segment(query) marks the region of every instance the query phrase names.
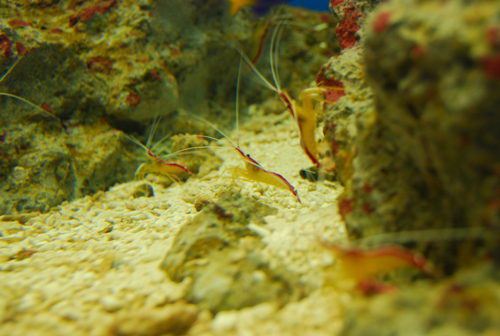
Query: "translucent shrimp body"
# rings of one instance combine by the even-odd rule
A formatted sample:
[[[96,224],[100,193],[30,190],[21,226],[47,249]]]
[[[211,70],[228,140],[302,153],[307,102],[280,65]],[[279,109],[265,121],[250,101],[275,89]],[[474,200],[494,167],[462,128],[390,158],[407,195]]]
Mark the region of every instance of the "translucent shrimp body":
[[[232,148],[236,150],[244,164],[244,168],[240,167],[233,167],[229,168],[233,173],[233,178],[236,178],[250,182],[254,182],[261,183],[273,186],[283,190],[289,190],[297,199],[301,203],[300,199],[296,190],[283,176],[277,173],[269,171],[263,168],[257,161],[250,157],[250,155],[243,152],[239,145],[234,142],[221,130],[216,126],[203,118],[193,114],[188,114],[193,118],[198,120],[208,125],[218,132],[230,143]]]
[[[277,69],[277,64],[276,53],[281,25],[280,23],[275,30],[272,37],[271,44],[270,62],[273,79],[274,84],[267,80],[260,72],[249,58],[240,50],[239,51],[243,59],[252,70],[270,90],[274,91],[279,97],[296,122],[299,129],[301,146],[308,157],[318,168],[320,166],[319,155],[315,138],[315,132],[317,127],[316,122],[316,113],[319,112],[314,109],[314,105],[311,99],[316,99],[312,96],[325,92],[325,88],[316,87],[303,90],[299,97],[303,105],[299,104],[289,96],[287,92],[282,89],[279,80]]]
[[[190,171],[182,165],[175,163],[171,162],[167,162],[162,159],[154,154],[151,147],[152,139],[160,120],[156,119],[152,124],[150,133],[146,145],[144,145],[139,141],[133,137],[128,136],[129,139],[144,150],[151,161],[151,163],[144,163],[139,166],[136,171],[135,175],[136,179],[142,179],[148,174],[157,174],[172,178],[172,176],[178,176],[184,173],[192,175]]]
[[[250,155],[244,153],[240,148],[234,147],[234,148],[241,156],[244,163],[244,168],[236,167],[232,168],[234,175],[249,181],[253,181],[271,185],[280,189],[287,190],[291,192],[297,199],[300,204],[301,202],[296,189],[282,176],[280,174],[265,170],[259,163],[250,157]]]
[[[180,175],[184,173],[191,175],[188,169],[181,165],[176,163],[165,162],[151,153],[148,153],[148,155],[154,163],[144,163],[139,166],[136,171],[135,175],[137,179],[143,179],[146,175],[151,173],[158,174],[170,177],[170,176],[175,175],[175,176]]]

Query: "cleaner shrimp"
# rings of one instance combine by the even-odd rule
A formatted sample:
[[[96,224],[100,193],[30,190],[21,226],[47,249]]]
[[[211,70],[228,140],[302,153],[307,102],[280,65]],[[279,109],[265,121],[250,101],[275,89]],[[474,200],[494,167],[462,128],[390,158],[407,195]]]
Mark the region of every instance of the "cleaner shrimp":
[[[300,100],[302,104],[291,98],[290,96],[281,86],[277,69],[278,65],[276,53],[277,54],[281,32],[281,21],[274,31],[271,40],[270,56],[269,59],[273,83],[266,79],[244,52],[240,48],[236,48],[245,62],[263,83],[268,88],[276,93],[296,122],[299,130],[300,138],[300,144],[305,153],[316,167],[320,168],[320,158],[315,134],[317,129],[316,118],[317,114],[322,113],[314,108],[313,100],[329,103],[327,101],[316,96],[325,93],[329,90],[343,90],[343,88],[324,86],[304,89],[300,95]]]
[[[183,174],[192,175],[192,173],[185,167],[177,163],[169,162],[165,161],[153,153],[155,147],[163,141],[164,141],[166,137],[157,142],[156,146],[152,146],[152,140],[161,118],[156,118],[153,122],[145,145],[135,138],[127,135],[126,137],[145,151],[151,163],[142,163],[137,169],[135,173],[135,178],[139,180],[143,179],[147,174],[155,174],[167,177],[172,180],[177,181],[179,176]]]
[[[227,140],[243,162],[243,167],[237,166],[228,168],[232,173],[232,178],[248,182],[255,182],[273,186],[279,189],[286,190],[292,193],[296,198],[299,203],[301,203],[297,190],[280,174],[267,170],[248,154],[243,151],[238,144],[231,140],[228,135],[210,122],[196,115],[188,114],[193,118],[206,124],[213,128]]]
[[[296,198],[299,203],[302,203],[294,186],[289,183],[282,175],[266,169],[248,154],[243,151],[239,145],[238,140],[235,142],[231,140],[229,136],[215,125],[202,117],[189,113],[188,114],[193,118],[206,124],[215,130],[227,140],[243,162],[243,167],[237,166],[229,168],[232,173],[233,180],[237,179],[243,181],[260,183],[273,186],[279,189],[286,190],[292,193]],[[238,139],[239,117],[239,89],[240,83],[241,59],[237,79],[236,92],[235,125],[236,133]]]
[[[451,228],[447,229],[438,229],[392,232],[379,234],[352,241],[347,245],[340,243],[330,242],[317,238],[318,244],[329,250],[336,258],[342,275],[347,279],[354,280],[358,289],[366,294],[383,293],[388,289],[392,291],[393,287],[385,285],[376,280],[376,276],[394,271],[403,268],[413,268],[433,277],[440,277],[445,273],[439,268],[419,254],[402,247],[403,245],[416,242],[421,243],[436,243],[440,242],[482,240],[497,239],[495,234],[482,228]]]
[[[238,132],[238,117],[239,113],[238,109],[240,76],[241,68],[241,58],[245,61],[251,69],[261,80],[268,88],[276,93],[298,125],[301,146],[306,154],[313,163],[318,167],[320,166],[319,158],[320,158],[315,137],[317,127],[316,122],[316,114],[320,112],[314,108],[313,100],[325,101],[314,96],[324,93],[331,88],[327,87],[319,87],[306,89],[302,91],[300,98],[303,103],[301,104],[292,99],[286,91],[282,89],[278,75],[276,53],[278,46],[281,24],[274,31],[271,39],[270,58],[270,66],[274,85],[264,77],[260,71],[255,67],[254,62],[240,48],[236,47],[241,57],[237,82],[236,103],[236,132]],[[236,150],[241,160],[243,161],[244,167],[232,167],[233,178],[237,177],[241,180],[266,184],[271,185],[277,188],[290,191],[297,199],[301,203],[297,191],[282,175],[265,169],[253,158],[242,150],[237,142],[231,141],[227,135],[225,134],[214,125],[203,119],[193,115],[194,118],[206,123],[218,132],[230,142],[232,148]],[[266,31],[271,21],[269,20]]]

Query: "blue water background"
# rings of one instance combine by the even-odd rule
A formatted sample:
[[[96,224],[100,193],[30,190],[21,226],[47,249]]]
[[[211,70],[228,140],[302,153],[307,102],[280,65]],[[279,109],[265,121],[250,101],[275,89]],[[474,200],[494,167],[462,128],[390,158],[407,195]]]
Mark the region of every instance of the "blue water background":
[[[293,0],[289,2],[286,3],[289,5],[293,6],[297,6],[319,11],[329,11],[329,0]]]

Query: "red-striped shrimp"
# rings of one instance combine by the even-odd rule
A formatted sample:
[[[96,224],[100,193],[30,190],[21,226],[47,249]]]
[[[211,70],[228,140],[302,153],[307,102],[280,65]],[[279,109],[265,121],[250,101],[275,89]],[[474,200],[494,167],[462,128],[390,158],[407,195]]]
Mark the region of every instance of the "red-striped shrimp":
[[[238,175],[240,179],[242,178],[248,181],[260,182],[266,184],[271,185],[280,189],[289,190],[297,199],[300,204],[301,202],[296,189],[281,175],[277,173],[270,171],[264,169],[258,162],[251,158],[249,154],[245,154],[239,147],[233,147],[239,154],[242,158],[244,164],[244,168],[236,167],[232,168],[233,174]]]
[[[361,249],[357,247],[348,247],[325,242],[320,240],[320,244],[334,253],[340,262],[342,269],[347,277],[360,281],[371,278],[376,275],[392,271],[399,268],[406,267],[413,267],[421,270],[429,274],[437,274],[437,271],[432,264],[420,256],[397,246],[387,246],[371,249]]]
[[[374,280],[375,276],[386,273],[405,267],[412,267],[433,276],[441,276],[443,272],[422,256],[399,246],[399,245],[411,242],[431,242],[436,243],[442,241],[463,241],[492,238],[496,237],[482,228],[450,228],[448,229],[435,229],[411,231],[404,231],[384,233],[366,237],[350,242],[351,245],[342,245],[318,239],[318,243],[332,252],[337,259],[344,276],[358,282],[358,288],[364,291],[363,284],[367,284],[366,280]],[[358,247],[359,243],[363,248]]]
[[[316,125],[316,113],[319,112],[315,110],[312,102],[313,96],[325,92],[327,88],[311,88],[303,90],[300,96],[303,105],[301,105],[291,98],[287,92],[282,89],[278,79],[276,53],[279,39],[278,35],[280,31],[281,24],[278,25],[273,34],[271,41],[270,64],[274,85],[263,76],[253,63],[242,51],[238,49],[242,57],[252,70],[268,88],[277,94],[296,122],[299,129],[300,137],[300,144],[308,158],[318,167],[320,166],[318,149],[315,137]]]
[[[264,169],[257,161],[252,158],[241,149],[238,144],[232,141],[227,134],[226,134],[215,125],[201,117],[188,113],[191,117],[200,121],[210,126],[224,137],[230,143],[232,148],[236,151],[242,160],[244,165],[243,168],[239,167],[231,167],[230,169],[233,173],[233,178],[237,178],[245,181],[261,183],[273,186],[280,189],[290,191],[297,199],[300,204],[301,202],[297,190],[280,174]],[[238,108],[236,108],[236,125],[238,125]],[[235,105],[238,106],[238,101]]]
[[[139,166],[136,171],[135,175],[136,179],[142,179],[148,174],[156,174],[168,177],[170,179],[176,179],[172,176],[178,176],[185,174],[192,175],[192,173],[186,168],[180,164],[171,162],[167,162],[162,159],[154,154],[151,147],[152,141],[153,136],[159,123],[160,119],[158,118],[153,122],[149,136],[146,145],[143,144],[132,136],[127,136],[129,139],[144,150],[151,161],[151,163],[144,163]],[[159,144],[163,139],[158,142]]]
[[[319,167],[319,155],[317,142],[315,138],[315,133],[317,126],[316,115],[323,112],[315,109],[313,102],[313,100],[329,103],[329,101],[317,97],[317,95],[323,94],[330,90],[343,90],[342,88],[328,87],[311,87],[303,90],[300,95],[300,101],[302,101],[302,106],[294,100],[292,100],[292,106],[301,136],[300,138],[301,146],[304,150],[306,154],[317,167]]]
[[[177,176],[185,173],[189,175],[192,175],[190,171],[182,165],[175,163],[165,161],[148,151],[148,155],[152,161],[152,163],[144,163],[140,165],[137,169],[135,174],[137,179],[142,179],[148,174],[158,174],[166,176],[170,178],[173,176]]]
[[[264,169],[257,161],[252,158],[241,149],[238,144],[232,141],[227,134],[226,134],[216,126],[203,118],[193,114],[188,113],[194,118],[210,126],[230,142],[232,148],[236,150],[240,156],[244,164],[244,168],[238,167],[232,167],[233,176],[245,181],[261,183],[273,186],[281,189],[290,191],[297,199],[298,202],[301,203],[297,190],[280,174]],[[237,80],[236,91],[235,117],[236,131],[238,134],[239,114],[239,90],[241,66],[241,59],[239,69]]]

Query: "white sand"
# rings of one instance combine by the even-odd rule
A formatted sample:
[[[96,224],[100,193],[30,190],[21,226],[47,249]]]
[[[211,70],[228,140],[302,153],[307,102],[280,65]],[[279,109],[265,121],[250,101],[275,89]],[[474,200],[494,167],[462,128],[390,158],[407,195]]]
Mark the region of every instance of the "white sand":
[[[198,197],[213,199],[220,191],[233,185],[231,177],[218,177],[227,167],[242,164],[234,151],[217,150],[225,161],[219,172],[213,172],[201,179],[191,178],[183,185],[173,185],[166,189],[154,183],[154,197],[133,199],[131,194],[138,181],[112,187],[109,191],[61,205],[58,211],[36,216],[24,225],[15,222],[0,222],[0,320],[0,335],[107,335],[118,317],[157,307],[167,307],[184,296],[185,284],[172,283],[159,268],[159,264],[169,248],[177,231],[196,214],[192,201]],[[339,318],[341,302],[348,298],[328,287],[323,287],[323,273],[333,262],[332,256],[318,245],[316,238],[332,239],[344,236],[344,229],[333,205],[339,192],[332,186],[308,183],[298,176],[299,169],[312,166],[299,146],[298,136],[294,123],[288,118],[273,126],[274,117],[267,117],[262,123],[258,133],[242,128],[239,133],[240,146],[263,166],[284,176],[298,190],[302,204],[289,192],[271,187],[242,182],[242,193],[278,209],[277,215],[266,218],[267,226],[252,224],[252,228],[262,236],[267,245],[262,257],[272,265],[282,263],[289,270],[298,274],[305,285],[316,290],[307,298],[299,302],[290,303],[280,310],[271,302],[238,311],[220,313],[213,320],[208,312],[201,312],[189,335],[334,335],[341,326]],[[30,257],[19,261],[9,259],[23,249],[38,251]]]

